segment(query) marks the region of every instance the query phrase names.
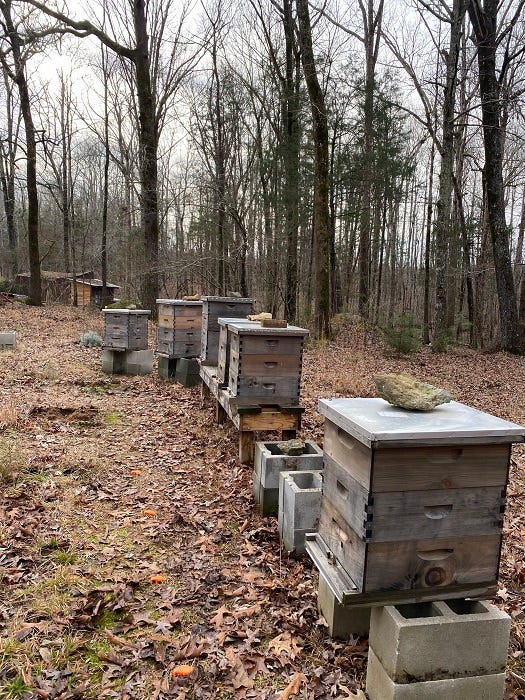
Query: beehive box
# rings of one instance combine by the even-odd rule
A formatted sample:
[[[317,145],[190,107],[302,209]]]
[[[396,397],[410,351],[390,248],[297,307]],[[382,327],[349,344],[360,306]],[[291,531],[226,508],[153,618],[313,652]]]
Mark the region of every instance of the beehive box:
[[[157,352],[171,358],[193,358],[200,356],[201,344],[202,312],[202,302],[170,299],[157,299],[158,317],[157,342]]]
[[[232,333],[228,326],[232,323],[242,323],[243,325],[260,327],[259,321],[251,321],[247,319],[231,318],[225,318],[221,317],[218,319],[219,331],[219,342],[217,372],[217,378],[222,386],[227,386],[229,378],[230,347],[231,343]]]
[[[201,364],[217,366],[218,362],[219,342],[220,329],[218,321],[219,317],[238,318],[246,318],[247,315],[252,313],[254,300],[250,298],[202,296],[202,321],[201,350]]]
[[[319,412],[326,417],[324,447],[325,480],[317,543],[309,551],[314,557],[321,552],[347,574],[359,593],[434,588],[438,591],[451,587],[472,584],[492,585],[497,582],[511,443],[524,441],[525,428],[455,402],[440,406],[428,413],[404,410],[390,405],[381,399],[324,399],[319,401]]]
[[[115,350],[143,350],[147,349],[148,343],[148,318],[150,314],[150,310],[127,309],[103,309],[104,317],[104,347]]]
[[[309,330],[293,326],[282,328],[266,328],[259,325],[250,326],[240,323],[228,323],[228,329],[231,333],[228,389],[233,396],[253,397],[255,402],[259,401],[290,402],[297,403],[299,398],[304,340]]]

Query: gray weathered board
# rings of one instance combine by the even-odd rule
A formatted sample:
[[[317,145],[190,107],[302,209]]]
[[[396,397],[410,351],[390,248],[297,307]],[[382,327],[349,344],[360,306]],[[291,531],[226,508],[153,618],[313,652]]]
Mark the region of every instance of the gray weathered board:
[[[436,589],[436,599],[439,599],[439,588],[457,584],[497,583],[501,540],[501,533],[455,537],[423,538],[406,540],[365,543],[348,524],[339,512],[323,496],[318,534],[328,550],[339,562],[359,591],[368,592],[432,587]]]
[[[341,465],[366,489],[375,492],[409,490],[423,490],[453,488],[465,488],[479,486],[498,486],[506,483],[509,463],[511,444],[437,445],[438,446],[384,447],[370,449],[327,418],[325,422],[324,447],[325,454]]]
[[[324,496],[338,511],[360,538],[368,542],[390,541],[489,534],[501,532],[505,502],[505,485],[451,489],[413,490],[372,493],[359,484],[346,470],[325,454],[325,467]]]
[[[221,317],[217,319],[220,328],[219,335],[218,364],[217,376],[219,381],[222,385],[227,386],[229,379],[230,351],[231,339],[232,335],[228,325],[234,322],[254,326],[259,325],[259,321],[253,321],[248,319],[230,318]]]

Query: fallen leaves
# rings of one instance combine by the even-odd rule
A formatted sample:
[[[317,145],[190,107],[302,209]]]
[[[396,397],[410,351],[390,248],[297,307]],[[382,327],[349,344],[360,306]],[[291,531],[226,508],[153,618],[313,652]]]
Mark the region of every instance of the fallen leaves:
[[[250,471],[236,463],[237,434],[230,424],[217,428],[212,420],[213,405],[196,390],[161,380],[155,373],[144,377],[108,376],[101,372],[100,351],[81,348],[76,339],[88,327],[101,332],[102,315],[71,307],[33,308],[6,309],[5,323],[22,329],[18,353],[3,354],[0,369],[0,406],[8,406],[17,426],[16,452],[27,455],[28,469],[0,492],[0,623],[3,641],[14,642],[37,697],[53,700],[78,697],[87,683],[92,696],[181,700],[190,693],[198,700],[223,696],[249,700],[363,700],[368,644],[330,640],[319,620],[316,604],[317,575],[307,558],[281,555],[275,520],[257,515],[250,490]],[[363,346],[362,338],[351,336],[317,350],[309,346],[304,355],[303,436],[321,443],[324,423],[316,410],[317,397],[337,394],[343,383],[353,395],[371,396],[370,374],[382,370],[421,374],[420,360],[426,362],[424,378],[447,387],[458,399],[520,423],[525,422],[524,407],[512,397],[501,377],[513,377],[517,386],[525,384],[525,359],[496,355],[476,355],[476,372],[464,357],[421,353],[407,360],[385,359],[377,346]],[[524,628],[525,451],[515,448],[512,457],[499,601],[513,619],[506,699],[522,695]],[[56,377],[43,377],[42,367],[53,365],[59,352],[62,372]],[[17,669],[7,660],[0,670],[0,685]],[[185,678],[171,674],[178,665],[194,668]],[[483,378],[492,375],[490,395],[483,391]],[[107,415],[119,415],[119,421],[99,420]],[[152,323],[150,346],[155,342]]]
[[[298,693],[302,685],[307,683],[307,677],[302,673],[296,673],[294,677],[290,682],[286,688],[279,695],[276,700],[287,700]]]
[[[290,660],[294,660],[298,656],[302,649],[297,643],[296,638],[289,632],[284,632],[279,635],[270,641],[269,647],[278,657],[282,654],[286,655]]]

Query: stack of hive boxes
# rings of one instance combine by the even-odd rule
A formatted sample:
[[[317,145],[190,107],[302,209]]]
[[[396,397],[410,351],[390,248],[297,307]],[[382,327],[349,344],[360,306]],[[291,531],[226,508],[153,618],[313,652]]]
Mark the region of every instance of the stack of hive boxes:
[[[201,362],[204,365],[217,366],[218,362],[220,329],[218,321],[219,317],[238,318],[245,319],[248,315],[252,313],[254,300],[250,298],[207,296],[202,296],[202,323]]]
[[[103,309],[104,317],[104,338],[103,371],[110,373],[139,374],[146,374],[152,371],[153,357],[153,350],[148,350],[148,319],[151,310],[127,309]]]
[[[158,315],[157,347],[159,375],[165,378],[173,377],[185,386],[191,386],[200,382],[198,362],[193,358],[199,357],[201,349],[202,311],[202,301],[192,300],[166,299],[157,299]]]
[[[202,314],[202,301],[191,301],[175,299],[157,299],[158,315],[158,339],[157,348],[158,354],[171,358],[194,358],[200,356],[201,342]]]
[[[232,321],[226,324],[229,341],[229,363],[227,376],[228,390],[232,396],[245,398],[256,404],[297,405],[299,400],[304,341],[308,333],[306,329],[288,325],[284,328],[265,328],[259,323],[250,324]]]
[[[462,586],[475,588],[495,586],[497,580],[511,443],[523,440],[523,428],[456,402],[440,406],[429,413],[407,411],[391,406],[381,399],[321,399],[318,410],[326,417],[324,448],[325,479],[318,542],[327,553],[327,559],[338,563],[347,574],[357,592],[372,593],[432,588],[437,597],[449,587]]]
[[[427,413],[399,409],[380,399],[322,399],[318,410],[326,417],[324,448],[324,484],[318,533],[308,535],[306,548],[320,571],[325,606],[344,613],[369,606],[391,606],[402,602],[409,617],[425,618],[429,646],[433,646],[432,627],[445,608],[431,614],[407,604],[475,596],[489,598],[496,592],[511,443],[524,441],[525,428],[455,402],[440,406]],[[373,700],[420,697],[450,698],[499,697],[496,693],[483,695],[486,682],[501,683],[494,675],[501,660],[487,674],[474,694],[446,694],[453,685],[444,684],[444,694],[431,694],[437,686],[426,685],[423,671],[417,696],[386,666],[379,670],[376,645],[370,696]],[[371,627],[384,616],[373,613],[369,640],[383,636]],[[464,618],[447,613],[448,629],[452,639],[455,622]],[[401,653],[392,641],[393,655]],[[441,681],[447,676],[447,669],[441,670]],[[428,678],[436,671],[429,665]],[[483,693],[475,696],[483,685]],[[483,614],[484,621],[492,616]]]

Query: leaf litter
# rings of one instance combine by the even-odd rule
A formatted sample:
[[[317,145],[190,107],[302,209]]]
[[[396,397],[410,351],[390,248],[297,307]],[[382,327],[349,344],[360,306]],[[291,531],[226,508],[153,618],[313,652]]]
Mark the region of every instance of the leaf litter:
[[[3,351],[0,377],[0,447],[0,583],[0,696],[57,700],[101,698],[141,699],[196,698],[281,700],[365,697],[367,639],[331,640],[316,605],[317,573],[308,558],[280,552],[276,520],[258,515],[251,496],[251,469],[237,463],[237,435],[232,425],[215,425],[212,402],[197,388],[188,389],[159,378],[155,372],[145,377],[109,376],[101,372],[101,349],[81,347],[79,336],[88,328],[102,333],[101,313],[59,305],[38,309],[14,303],[2,308],[2,324],[17,331],[17,351]],[[525,406],[519,388],[525,385],[525,359],[502,354],[485,355],[459,347],[446,355],[433,355],[427,348],[407,358],[388,355],[378,338],[355,323],[346,324],[333,343],[311,344],[305,354],[303,390],[303,437],[322,443],[323,421],[315,409],[320,396],[374,396],[373,373],[404,371],[451,391],[456,399],[521,424],[525,422]],[[505,699],[525,698],[524,557],[525,514],[524,450],[518,445],[513,450],[498,604],[512,616],[512,630]],[[150,347],[154,347],[155,327],[150,323]]]

